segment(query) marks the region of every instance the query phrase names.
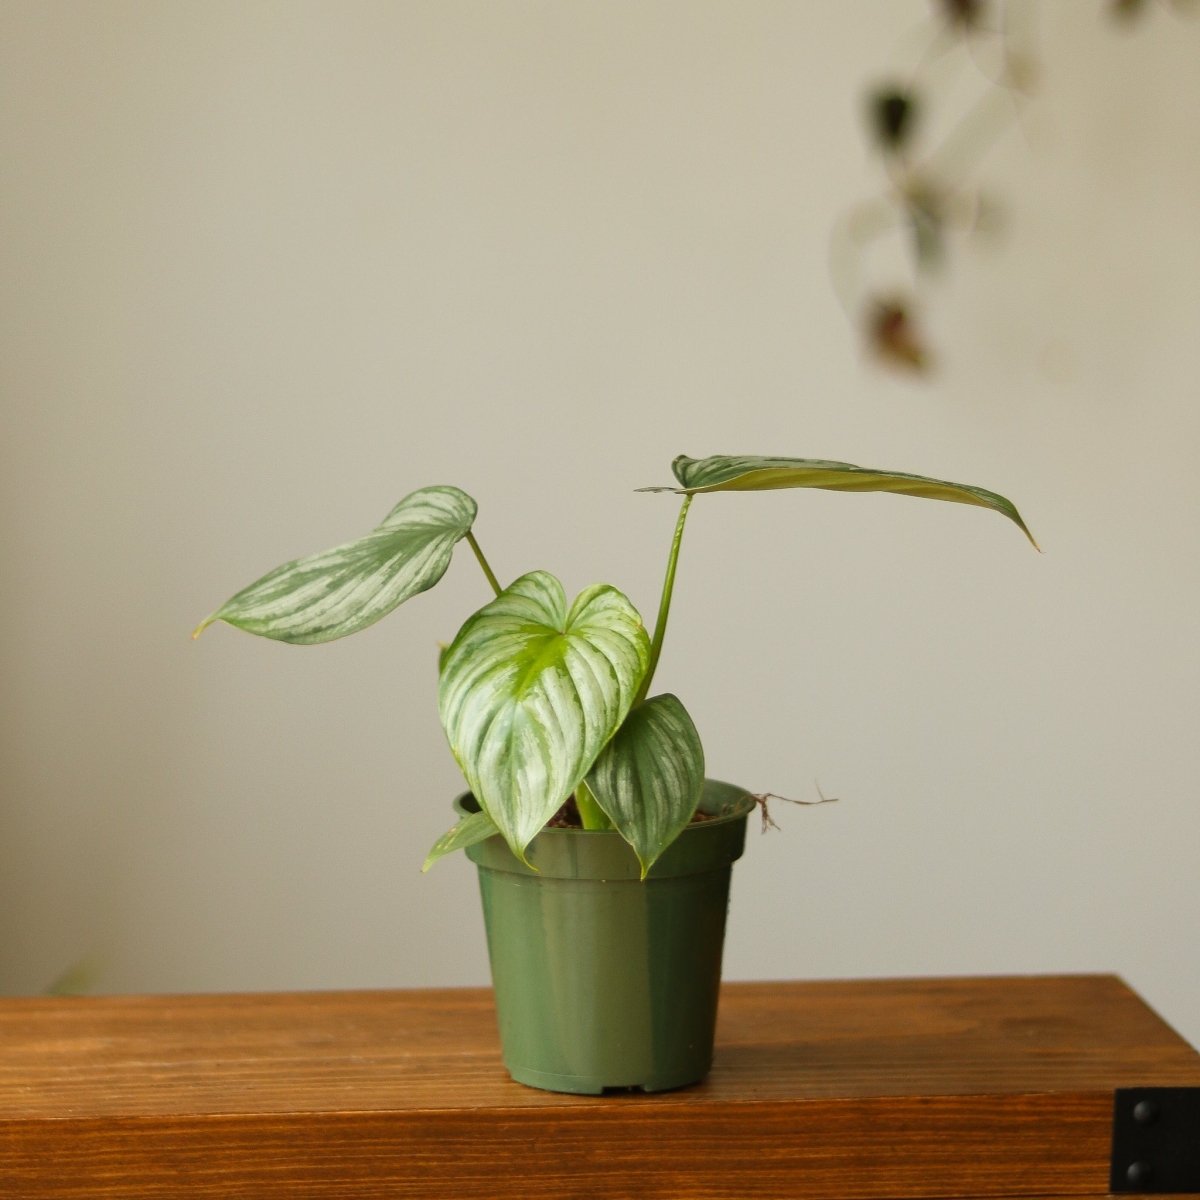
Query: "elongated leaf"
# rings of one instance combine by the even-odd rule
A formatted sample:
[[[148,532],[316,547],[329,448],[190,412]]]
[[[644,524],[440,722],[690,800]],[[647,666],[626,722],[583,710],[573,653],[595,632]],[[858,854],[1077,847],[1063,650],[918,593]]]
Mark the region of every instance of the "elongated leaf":
[[[466,816],[434,843],[422,867],[422,871],[427,871],[439,859],[449,854],[484,841],[498,832],[496,825],[485,812],[480,811]]]
[[[327,642],[361,630],[386,615],[404,601],[434,585],[447,570],[455,544],[469,532],[476,514],[476,503],[469,495],[451,486],[422,488],[401,500],[378,527],[361,539],[282,565],[239,592],[196,628],[193,638],[219,619],[253,634],[295,644]]]
[[[439,708],[450,746],[480,806],[490,816],[518,856],[579,783],[629,711],[648,663],[649,640],[637,611],[617,589],[597,584],[582,592],[568,611],[561,582],[546,572],[524,575],[466,622],[440,659]]]
[[[777,457],[713,456],[698,460],[681,455],[672,462],[672,469],[681,486],[670,490],[684,495],[720,491],[754,491],[793,488],[815,488],[863,492],[882,491],[978,506],[996,511],[1015,523],[1036,547],[1036,542],[1014,505],[1002,495],[971,485],[959,484],[908,473],[877,470],[834,461]]]
[[[643,878],[658,857],[690,822],[704,788],[704,756],[698,732],[682,703],[672,694],[662,694],[637,705],[600,755],[586,780],[596,799],[621,836],[631,844],[641,864]]]

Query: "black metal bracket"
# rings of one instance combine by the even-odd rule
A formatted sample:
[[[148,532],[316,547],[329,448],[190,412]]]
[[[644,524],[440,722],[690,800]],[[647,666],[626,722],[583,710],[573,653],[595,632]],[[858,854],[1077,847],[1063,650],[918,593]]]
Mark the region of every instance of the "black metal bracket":
[[[1114,1193],[1200,1193],[1200,1087],[1118,1088],[1114,1096],[1110,1191]]]

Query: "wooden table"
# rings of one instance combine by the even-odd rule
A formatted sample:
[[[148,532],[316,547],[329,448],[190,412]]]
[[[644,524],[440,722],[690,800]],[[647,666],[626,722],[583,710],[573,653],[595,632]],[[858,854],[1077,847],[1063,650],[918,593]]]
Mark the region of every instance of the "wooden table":
[[[47,1197],[383,1200],[412,1197],[501,1200],[518,1197],[669,1200],[1093,1196],[1108,1193],[1115,1088],[1200,1086],[1200,1057],[1115,977],[1077,977],[731,984],[723,989],[715,1068],[707,1083],[673,1093],[584,1097],[537,1092],[509,1081],[500,1063],[490,993],[485,990],[0,999],[0,1197],[6,1200]]]

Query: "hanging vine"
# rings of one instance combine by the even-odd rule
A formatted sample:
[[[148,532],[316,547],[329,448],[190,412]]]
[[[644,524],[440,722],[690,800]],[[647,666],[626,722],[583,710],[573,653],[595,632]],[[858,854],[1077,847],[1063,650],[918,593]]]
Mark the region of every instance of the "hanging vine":
[[[923,301],[929,280],[947,267],[956,241],[1000,225],[999,207],[976,180],[982,163],[1002,136],[1020,122],[1024,108],[1034,97],[1039,68],[1034,42],[1035,0],[933,0],[928,17],[913,34],[918,47],[915,64],[907,71],[894,67],[865,96],[865,128],[882,177],[879,193],[849,209],[836,224],[831,241],[831,274],[836,292],[870,357],[895,370],[918,374],[931,370],[935,356],[922,323]],[[1128,26],[1155,9],[1196,10],[1196,0],[1104,0],[1108,16]],[[904,262],[903,282],[883,284],[877,259],[898,249]],[[945,128],[935,142],[927,131],[936,124]],[[959,92],[973,92],[964,106]]]

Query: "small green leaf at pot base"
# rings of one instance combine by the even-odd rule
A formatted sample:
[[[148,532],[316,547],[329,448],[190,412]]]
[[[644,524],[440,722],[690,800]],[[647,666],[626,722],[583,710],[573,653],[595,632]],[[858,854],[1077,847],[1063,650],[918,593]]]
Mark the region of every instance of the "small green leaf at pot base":
[[[485,812],[479,811],[466,816],[438,840],[431,849],[422,867],[422,872],[427,871],[439,859],[449,854],[486,840],[498,832],[496,825]]]
[[[523,576],[467,621],[440,660],[439,709],[451,749],[482,809],[488,813],[516,855],[524,861],[524,849],[579,784],[630,710],[649,661],[649,639],[638,612],[621,592],[605,584],[585,588],[568,611],[562,583],[546,572],[533,572]]]
[[[672,490],[683,495],[722,491],[751,491],[804,488],[865,492],[882,491],[984,507],[1000,513],[1018,526],[1037,549],[1037,544],[1014,505],[1002,495],[971,485],[959,484],[914,474],[876,470],[834,461],[792,458],[718,455],[698,460],[682,455],[673,460],[672,469],[681,486],[674,489],[644,489],[649,490]]]
[[[436,584],[448,567],[455,544],[469,532],[476,515],[476,501],[456,487],[440,486],[418,489],[399,502],[379,526],[364,537],[330,550],[282,565],[235,595],[196,628],[193,638],[219,619],[253,634],[295,644],[313,644],[339,639],[373,624],[404,601]]]
[[[654,862],[691,821],[704,789],[704,756],[700,738],[685,707],[673,694],[663,694],[646,701],[634,709],[601,753],[587,779],[588,786],[618,832],[632,846],[642,866],[643,879]]]

